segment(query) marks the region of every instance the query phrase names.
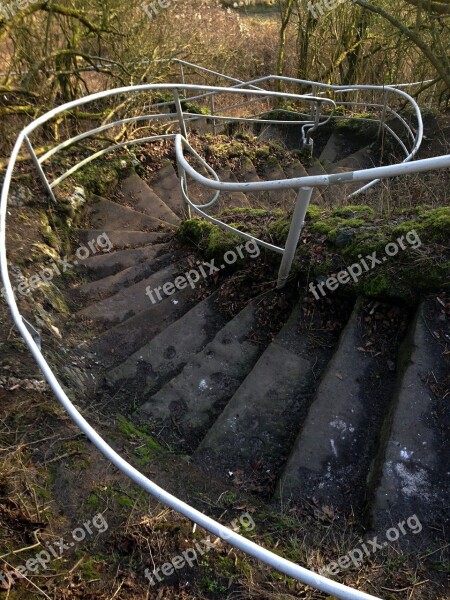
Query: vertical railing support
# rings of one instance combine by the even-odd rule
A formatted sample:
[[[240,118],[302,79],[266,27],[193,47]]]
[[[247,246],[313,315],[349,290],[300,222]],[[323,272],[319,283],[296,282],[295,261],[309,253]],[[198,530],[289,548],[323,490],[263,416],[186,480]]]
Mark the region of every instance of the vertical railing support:
[[[297,246],[304,223],[307,209],[313,192],[313,188],[304,187],[299,189],[295,207],[290,226],[286,242],[285,247],[278,274],[277,285],[277,289],[284,287],[290,272]]]
[[[184,138],[187,139],[187,132],[180,100],[178,90],[174,88],[173,93],[175,105],[180,127],[180,130]]]
[[[215,112],[215,108],[214,97],[212,94],[210,98],[211,114],[213,118],[212,120],[213,134],[216,135],[216,121],[214,117]]]
[[[35,166],[42,182],[52,201],[56,206],[57,202],[52,189],[37,157],[33,147],[28,137],[29,136],[25,136],[24,140],[28,151]]]
[[[383,105],[380,117],[380,123],[379,127],[378,136],[379,138],[382,133],[384,133],[384,124],[386,119],[387,105],[387,91],[383,91]]]
[[[186,82],[185,79],[184,67],[182,63],[178,63],[180,64],[181,78],[183,85],[184,86]],[[183,94],[184,96],[186,95],[185,90],[183,90]]]

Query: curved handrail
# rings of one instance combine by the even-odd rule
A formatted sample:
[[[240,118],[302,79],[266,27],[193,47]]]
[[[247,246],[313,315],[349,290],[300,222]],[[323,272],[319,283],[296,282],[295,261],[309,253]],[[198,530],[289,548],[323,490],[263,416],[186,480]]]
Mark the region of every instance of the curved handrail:
[[[59,114],[86,103],[124,93],[161,89],[184,90],[200,90],[204,92],[248,94],[285,98],[300,99],[314,103],[335,105],[332,100],[311,96],[273,92],[265,90],[225,88],[182,84],[143,84],[135,86],[116,88],[104,91],[67,103],[44,114],[28,125],[20,132],[14,145],[4,179],[0,205],[0,269],[5,291],[5,296],[15,323],[55,395],[74,422],[100,451],[120,470],[153,496],[201,526],[238,548],[285,574],[325,592],[346,600],[378,600],[374,596],[348,587],[286,560],[222,525],[164,490],[142,474],[115,452],[81,414],[67,396],[30,332],[19,310],[9,277],[6,247],[6,224],[8,196],[13,172],[22,144],[28,141],[28,136],[40,126]],[[242,183],[228,183],[217,181],[216,175],[212,169],[208,169],[214,180],[203,177],[187,162],[183,154],[183,145],[189,142],[179,134],[175,134],[176,154],[181,170],[188,173],[205,186],[218,190],[242,191],[295,188],[330,185],[351,181],[365,181],[374,176],[380,178],[450,166],[450,155],[416,162],[332,175],[312,176],[266,182]]]
[[[234,192],[240,191],[244,192],[253,191],[295,189],[307,187],[326,186],[353,182],[366,181],[375,177],[381,180],[392,177],[450,167],[450,154],[437,157],[429,158],[407,163],[402,162],[397,164],[358,170],[343,173],[307,176],[296,178],[266,181],[238,183],[234,182],[219,182],[208,179],[196,171],[186,160],[183,155],[183,145],[189,146],[189,142],[179,133],[175,137],[175,146],[177,159],[184,170],[197,181],[207,187],[218,190]]]
[[[65,104],[46,113],[25,127],[19,134],[13,148],[5,175],[0,202],[0,269],[5,291],[5,296],[13,319],[21,335],[34,357],[46,380],[61,404],[74,422],[88,438],[117,468],[154,497],[230,544],[285,574],[325,592],[346,600],[380,600],[374,596],[353,589],[293,563],[258,545],[221,524],[164,490],[142,474],[119,455],[84,418],[71,401],[56,378],[35,340],[29,331],[18,307],[9,276],[6,246],[6,222],[8,197],[14,168],[22,145],[36,128],[61,113],[91,101],[131,91],[171,88],[177,90],[181,86],[174,84],[146,84],[127,88],[117,88],[97,93]],[[182,86],[197,90],[200,86]]]

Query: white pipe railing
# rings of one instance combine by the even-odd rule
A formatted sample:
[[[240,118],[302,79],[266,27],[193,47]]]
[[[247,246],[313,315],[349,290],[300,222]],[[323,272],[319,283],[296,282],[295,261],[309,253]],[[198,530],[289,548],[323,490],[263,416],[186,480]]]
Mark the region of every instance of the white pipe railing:
[[[269,96],[273,98],[289,98],[334,106],[334,101],[314,96],[305,96],[252,89],[218,88],[211,86],[168,84],[145,84],[136,86],[118,88],[101,92],[67,103],[48,112],[31,123],[20,132],[15,143],[6,172],[0,200],[0,269],[6,297],[14,322],[40,368],[46,380],[62,405],[74,422],[103,455],[132,480],[157,499],[225,541],[286,575],[338,598],[349,600],[379,600],[375,596],[353,589],[293,563],[258,545],[212,519],[166,491],[142,474],[119,455],[84,418],[65,393],[42,353],[19,310],[9,277],[6,244],[7,203],[13,173],[20,150],[25,141],[32,151],[29,137],[36,129],[56,116],[86,103],[112,97],[119,94],[152,91],[162,89],[191,91],[200,90],[204,93],[221,93]],[[187,203],[198,212],[204,212],[188,198],[185,178],[187,173],[199,183],[217,191],[255,191],[285,189],[292,188],[298,190],[304,204],[298,208],[296,219],[288,237],[293,240],[298,239],[310,195],[309,190],[315,186],[332,185],[353,181],[366,181],[374,177],[382,178],[446,167],[450,166],[450,156],[341,174],[314,176],[265,182],[243,183],[227,183],[219,181],[215,173],[198,154],[190,148],[186,139],[176,133],[175,138],[175,148],[181,176],[182,193]],[[213,175],[214,181],[202,176],[185,160],[183,153],[184,147],[191,151],[209,171]],[[89,135],[82,134],[58,146],[35,162],[39,166],[60,150]],[[130,140],[98,152],[95,156],[132,143],[137,140]],[[49,184],[44,174],[43,179],[50,194],[62,177]],[[273,250],[291,254],[292,247],[281,249],[274,246]],[[230,226],[208,216],[207,217],[226,229]],[[421,140],[422,131],[419,125],[418,136]],[[252,238],[242,232],[236,232],[241,236]],[[80,166],[76,165],[70,172]],[[86,164],[87,158],[81,163]]]

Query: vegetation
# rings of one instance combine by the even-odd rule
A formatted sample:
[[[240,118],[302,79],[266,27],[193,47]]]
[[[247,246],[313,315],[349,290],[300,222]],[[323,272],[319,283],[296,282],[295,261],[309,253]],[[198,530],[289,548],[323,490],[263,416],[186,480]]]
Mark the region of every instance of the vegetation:
[[[5,168],[18,131],[32,119],[64,103],[98,91],[129,85],[162,84],[161,89],[93,101],[48,122],[31,138],[38,157],[67,138],[123,118],[146,114],[150,105],[174,100],[164,83],[181,80],[180,66],[171,59],[185,59],[246,82],[270,73],[336,84],[389,84],[405,81],[421,82],[409,91],[435,115],[444,114],[450,101],[450,9],[447,0],[358,0],[337,2],[334,10],[310,11],[318,0],[176,0],[152,15],[148,0],[51,0],[23,2],[7,0],[0,9],[0,166]],[[319,598],[318,592],[263,566],[243,553],[215,540],[215,549],[192,567],[151,589],[143,574],[146,567],[160,565],[207,534],[122,477],[79,432],[55,400],[11,322],[6,304],[0,301],[0,571],[22,563],[96,513],[107,512],[109,527],[105,534],[85,542],[53,562],[47,570],[9,587],[4,596],[13,600],[33,598],[186,598]],[[326,506],[313,505],[279,512],[238,487],[231,489],[198,473],[186,457],[177,455],[152,435],[104,404],[95,406],[85,381],[85,346],[69,357],[78,324],[56,281],[23,301],[23,314],[35,317],[43,336],[43,346],[67,392],[106,439],[145,475],[225,524],[247,509],[258,525],[248,538],[316,571],[355,546],[365,532]],[[309,206],[303,240],[296,255],[290,292],[315,278],[328,277],[414,230],[424,247],[408,247],[396,261],[388,261],[353,285],[343,286],[340,292],[349,303],[358,295],[395,300],[413,306],[424,296],[448,288],[450,210],[448,176],[401,178],[357,199],[357,205]],[[7,233],[13,271],[28,275],[71,253],[74,228],[82,224],[83,204],[72,201],[73,185],[82,186],[91,200],[113,194],[120,178],[134,169],[140,173],[173,158],[173,146],[160,142],[119,151],[89,163],[58,187],[58,205],[49,204],[24,149],[14,174],[13,191],[29,185],[29,195],[14,206]],[[443,600],[447,563],[444,538],[438,552],[425,550],[419,555],[390,548],[347,571],[341,581],[390,599]],[[192,134],[191,142],[212,167],[285,164],[286,148],[262,135],[258,140],[246,126],[229,127],[230,135]],[[62,151],[44,166],[53,179],[95,151],[139,137],[172,132],[171,125],[141,121],[125,126],[117,125]],[[285,244],[291,217],[281,210],[241,208],[222,212],[224,222],[276,244]],[[185,219],[178,231],[178,241],[192,246],[209,259],[220,259],[244,240],[204,220]],[[268,290],[274,284],[280,256],[266,251],[258,275]],[[351,135],[372,139],[374,126],[343,119],[331,124]],[[305,109],[297,102],[281,99],[277,106],[264,105],[266,119],[289,119],[285,112]],[[222,77],[185,68],[184,75],[196,84],[229,85]],[[206,117],[212,114],[211,99],[192,102],[181,97],[181,110]],[[312,92],[308,87],[276,80],[267,84],[279,92]],[[257,269],[249,264],[232,278],[252,285]],[[224,293],[220,300],[238,305],[247,301]],[[75,274],[63,274],[69,290]],[[347,107],[338,106],[337,115],[347,114]],[[299,149],[289,157],[306,158]],[[243,267],[240,260],[226,272]],[[220,96],[215,109],[226,105]],[[436,541],[446,536],[437,530]]]

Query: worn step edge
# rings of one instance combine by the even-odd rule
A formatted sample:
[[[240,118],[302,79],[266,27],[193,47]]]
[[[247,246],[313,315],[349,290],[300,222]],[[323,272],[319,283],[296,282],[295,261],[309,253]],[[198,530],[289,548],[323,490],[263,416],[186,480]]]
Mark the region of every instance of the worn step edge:
[[[139,380],[142,393],[153,394],[172,377],[178,374],[192,356],[200,352],[225,324],[224,318],[218,317],[218,312],[215,302],[218,294],[215,292],[197,304],[133,354],[127,360],[108,372],[105,379],[108,386],[113,387],[125,381],[132,380]]]
[[[192,451],[198,445],[204,432],[221,412],[226,404],[252,368],[262,351],[262,347],[246,338],[256,323],[256,309],[258,298],[254,299],[219,331],[213,340],[199,353],[190,359],[178,376],[172,380],[146,401],[135,415],[139,422],[163,423],[171,427],[171,438],[167,427],[163,434],[169,443],[175,443]],[[177,426],[174,432],[174,422]]]

